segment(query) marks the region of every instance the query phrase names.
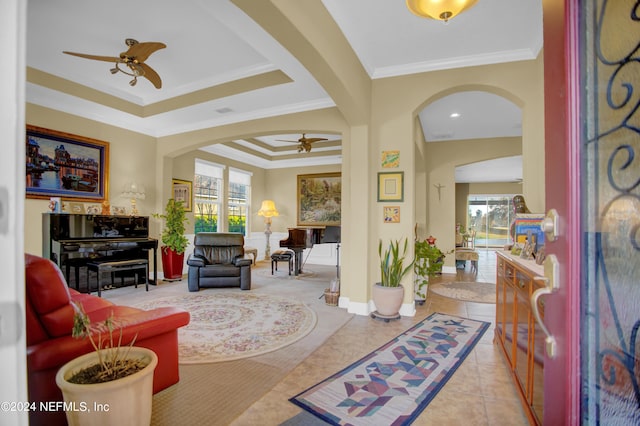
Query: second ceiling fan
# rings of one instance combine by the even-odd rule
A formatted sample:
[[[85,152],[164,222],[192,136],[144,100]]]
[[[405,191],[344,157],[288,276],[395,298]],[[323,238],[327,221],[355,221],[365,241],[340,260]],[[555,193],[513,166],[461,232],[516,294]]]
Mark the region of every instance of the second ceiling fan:
[[[304,152],[310,152],[312,148],[312,143],[322,141],[329,140],[326,138],[317,138],[319,137],[311,138],[307,138],[305,133],[303,133],[301,138],[296,141],[290,140],[278,140],[276,141],[289,142],[295,142],[300,144],[298,148],[298,152],[306,151]]]

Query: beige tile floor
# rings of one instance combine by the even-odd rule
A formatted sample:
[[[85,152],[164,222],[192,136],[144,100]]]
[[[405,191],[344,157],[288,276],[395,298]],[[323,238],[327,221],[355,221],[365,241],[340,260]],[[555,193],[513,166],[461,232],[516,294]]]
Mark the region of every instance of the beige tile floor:
[[[242,415],[234,421],[232,425],[277,425],[301,413],[300,409],[287,400],[293,396],[361,358],[421,320],[433,312],[448,313],[489,322],[493,324],[461,366],[414,423],[416,425],[504,425],[515,426],[528,424],[504,361],[497,347],[493,343],[493,327],[495,323],[495,305],[465,302],[430,294],[425,304],[416,308],[416,317],[406,317],[387,323],[364,316],[356,316],[325,342],[321,348],[315,351],[268,393],[254,404]],[[480,257],[477,274],[471,273],[469,264],[464,271],[458,269],[457,274],[445,274],[436,279],[444,281],[478,281],[495,282],[495,252],[479,249]]]

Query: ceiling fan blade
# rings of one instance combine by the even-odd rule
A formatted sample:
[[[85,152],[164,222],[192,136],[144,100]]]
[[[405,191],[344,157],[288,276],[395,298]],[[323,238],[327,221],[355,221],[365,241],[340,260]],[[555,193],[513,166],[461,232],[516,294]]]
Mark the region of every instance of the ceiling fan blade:
[[[161,79],[157,72],[151,68],[151,67],[144,63],[139,64],[144,71],[144,75],[143,76],[149,80],[157,89],[161,89],[162,85]]]
[[[294,143],[300,143],[300,141],[296,140],[274,140],[277,141],[287,142]]]
[[[79,57],[89,59],[108,62],[121,62],[121,59],[119,57],[105,56],[92,55],[72,52],[67,51],[63,51],[63,53],[70,55]]]
[[[306,137],[305,142],[310,143],[316,142],[318,141],[329,140],[326,138],[307,138]]]
[[[139,62],[143,62],[153,53],[158,50],[166,47],[165,43],[155,42],[143,42],[132,45],[125,53],[126,57],[135,58]]]

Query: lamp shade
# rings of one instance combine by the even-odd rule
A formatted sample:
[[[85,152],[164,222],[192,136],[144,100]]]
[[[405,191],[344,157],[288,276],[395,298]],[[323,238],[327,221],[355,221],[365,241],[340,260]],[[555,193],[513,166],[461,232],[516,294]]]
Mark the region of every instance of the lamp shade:
[[[270,217],[279,216],[279,214],[277,210],[273,201],[271,200],[263,200],[262,203],[260,210],[259,209],[258,214],[259,216]]]
[[[446,22],[462,12],[472,7],[478,0],[406,0],[407,8],[413,13],[418,16],[439,20]]]
[[[125,185],[122,192],[122,196],[133,199],[145,199],[145,190],[144,186],[136,184],[135,182],[131,182],[126,184]]]

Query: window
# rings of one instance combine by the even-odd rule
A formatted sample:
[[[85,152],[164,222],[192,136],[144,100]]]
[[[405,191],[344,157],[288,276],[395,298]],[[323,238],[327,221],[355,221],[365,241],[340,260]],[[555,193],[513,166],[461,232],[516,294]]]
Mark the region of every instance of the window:
[[[468,197],[467,212],[467,230],[476,230],[475,243],[475,247],[491,247],[502,246],[506,244],[510,241],[510,225],[513,218],[513,210],[511,200],[514,195],[471,195]]]
[[[224,166],[211,163],[200,160],[196,160],[195,166],[194,189],[194,199],[195,233],[202,232],[219,232],[218,224],[220,219],[220,215],[222,202],[223,174]]]
[[[227,204],[228,232],[239,232],[245,235],[248,228],[250,205],[251,173],[237,169],[229,168],[229,188]]]

